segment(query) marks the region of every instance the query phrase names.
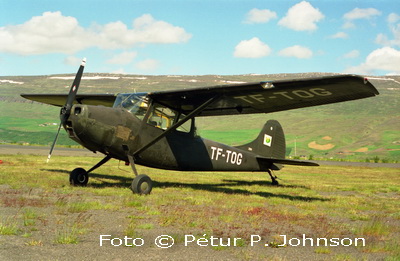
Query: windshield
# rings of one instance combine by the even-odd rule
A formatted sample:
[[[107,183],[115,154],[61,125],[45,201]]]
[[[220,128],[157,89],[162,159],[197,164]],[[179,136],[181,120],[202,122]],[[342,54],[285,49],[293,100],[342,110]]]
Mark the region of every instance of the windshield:
[[[121,108],[121,107],[127,110],[136,116],[140,119],[143,119],[148,108],[148,100],[146,94],[147,93],[134,93],[132,94],[118,94],[114,103],[113,107],[116,108]]]

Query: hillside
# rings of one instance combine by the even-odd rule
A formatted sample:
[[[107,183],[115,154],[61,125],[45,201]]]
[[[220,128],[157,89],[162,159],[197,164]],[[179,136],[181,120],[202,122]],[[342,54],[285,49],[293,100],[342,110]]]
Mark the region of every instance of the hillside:
[[[390,161],[400,161],[400,108],[399,104],[400,90],[400,76],[390,77],[396,81],[384,81],[376,79],[371,79],[381,94],[377,97],[356,101],[268,114],[201,118],[197,119],[198,128],[201,136],[230,144],[238,145],[254,139],[266,120],[271,119],[279,120],[285,129],[289,156],[308,156],[338,159],[356,159],[360,160],[378,158]],[[48,76],[26,76],[0,77],[0,142],[7,143],[52,144],[57,126],[52,123],[58,123],[58,108],[27,101],[20,97],[19,93],[67,93],[74,75],[50,75]],[[84,75],[79,93],[101,93],[142,92],[218,85],[245,82],[253,82],[277,79],[310,77],[325,75],[320,73],[301,74],[245,75],[220,76],[214,75],[192,76],[159,76],[137,75],[89,74]],[[74,145],[63,132],[58,144],[69,145]]]

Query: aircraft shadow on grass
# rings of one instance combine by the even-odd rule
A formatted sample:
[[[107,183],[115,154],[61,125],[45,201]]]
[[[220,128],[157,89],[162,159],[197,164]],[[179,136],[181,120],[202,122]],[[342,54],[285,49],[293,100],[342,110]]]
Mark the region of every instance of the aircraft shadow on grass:
[[[272,193],[263,191],[254,192],[239,188],[230,188],[233,186],[264,186],[277,187],[268,181],[249,181],[225,179],[224,178],[223,183],[211,183],[207,184],[203,183],[192,183],[170,182],[160,182],[153,180],[153,186],[160,188],[172,188],[176,187],[181,188],[190,188],[196,190],[214,192],[229,194],[250,195],[255,195],[267,198],[273,197],[298,201],[330,201],[330,199],[319,197],[312,197],[298,196],[283,194]],[[101,188],[110,187],[129,187],[132,178],[114,175],[91,173],[90,177],[94,179],[100,179],[101,183],[92,183],[87,186],[91,187]],[[280,187],[287,188],[297,188],[310,189],[306,186],[288,185],[279,185]],[[69,175],[69,171],[58,169],[46,169],[47,171],[63,173]],[[112,180],[118,182],[108,182],[105,180]]]

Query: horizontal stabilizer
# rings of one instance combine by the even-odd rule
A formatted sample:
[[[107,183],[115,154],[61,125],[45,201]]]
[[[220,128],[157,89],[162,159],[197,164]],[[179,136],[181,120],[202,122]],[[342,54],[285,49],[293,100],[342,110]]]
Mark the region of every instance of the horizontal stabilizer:
[[[271,168],[272,165],[275,164],[291,165],[308,166],[320,166],[317,163],[309,161],[294,160],[286,159],[281,159],[262,157],[257,157],[257,159],[261,167],[262,166],[267,168]]]

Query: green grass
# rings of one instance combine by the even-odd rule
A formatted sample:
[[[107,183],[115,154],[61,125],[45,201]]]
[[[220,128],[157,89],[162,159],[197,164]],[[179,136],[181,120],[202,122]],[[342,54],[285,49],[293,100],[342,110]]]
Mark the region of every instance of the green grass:
[[[374,219],[369,222],[368,222],[359,228],[357,232],[356,233],[361,235],[368,236],[385,239],[390,233],[390,226],[384,221],[380,218],[372,218]]]
[[[36,223],[37,214],[34,210],[27,208],[29,209],[25,209],[23,213],[24,225],[25,226],[34,226]]]
[[[346,238],[364,237],[367,243],[366,247],[356,247],[351,254],[340,253],[334,248],[319,247],[312,250],[313,254],[333,260],[349,260],[360,255],[374,259],[376,254],[389,258],[398,256],[397,247],[399,241],[400,177],[397,169],[323,166],[319,167],[304,167],[288,166],[276,173],[280,179],[280,187],[272,186],[267,173],[192,172],[178,172],[138,167],[139,172],[147,174],[155,181],[152,194],[148,196],[133,195],[128,187],[133,177],[129,166],[120,167],[117,161],[111,161],[92,173],[87,187],[73,187],[68,184],[69,170],[79,166],[88,169],[100,159],[92,157],[56,157],[48,164],[44,163],[44,157],[19,155],[13,156],[1,155],[2,162],[0,179],[2,207],[11,210],[5,214],[0,227],[1,234],[21,238],[26,246],[38,246],[42,249],[53,244],[68,244],[80,246],[88,238],[98,238],[99,233],[112,235],[121,238],[125,236],[151,238],[155,235],[170,234],[181,241],[185,234],[192,234],[199,238],[204,235],[227,238],[239,237],[243,239],[240,251],[235,252],[239,259],[254,256],[254,249],[248,248],[250,236],[254,234],[264,236],[272,251],[283,249],[273,247],[282,244],[280,234],[295,238],[305,232],[307,237]],[[233,253],[231,247],[209,246],[214,252]],[[282,260],[285,251],[281,252],[275,257]],[[30,236],[24,238],[24,232]],[[43,236],[52,234],[51,238]]]
[[[206,130],[200,131],[200,135],[203,137],[207,137],[207,139],[213,140],[226,144],[237,145],[241,145],[250,142],[256,138],[261,129],[262,128],[258,129],[238,130],[231,132],[233,131],[224,131]]]
[[[12,220],[8,219],[4,221],[0,221],[0,235],[16,235],[18,232],[18,227],[15,221],[10,221]]]
[[[54,241],[55,243],[60,244],[77,244],[79,241],[78,236],[78,232],[76,228],[77,227],[71,226],[73,227],[67,227],[67,226],[61,229],[56,232],[56,237]]]
[[[400,243],[400,217],[398,213],[400,206],[400,177],[397,169],[375,168],[337,167],[332,166],[310,167],[288,166],[276,173],[280,179],[280,186],[272,186],[267,173],[177,172],[138,167],[139,172],[151,176],[154,183],[152,194],[148,196],[133,195],[128,187],[133,177],[129,165],[120,170],[117,161],[111,161],[92,173],[87,187],[71,187],[68,183],[68,171],[78,166],[88,169],[100,159],[91,157],[56,157],[48,164],[44,163],[44,157],[19,155],[13,156],[2,155],[2,174],[0,180],[2,206],[10,210],[0,227],[2,233],[24,238],[18,231],[22,230],[31,235],[26,245],[38,245],[44,247],[49,244],[80,244],[85,237],[96,237],[100,233],[121,237],[125,236],[138,237],[169,231],[178,239],[189,233],[200,237],[204,235],[227,238],[240,237],[245,248],[251,235],[260,235],[274,246],[282,244],[280,235],[295,237],[304,233],[309,237],[347,237],[351,238],[366,237],[367,246],[363,248],[358,247],[353,251],[364,256],[379,254],[389,257],[398,255],[394,246]],[[318,248],[310,252],[321,256],[341,260],[348,258],[334,248]],[[39,236],[50,230],[54,235],[53,240]],[[214,247],[214,251],[230,252],[232,248]],[[250,255],[244,251],[238,251],[244,254],[238,258]],[[11,222],[12,215],[18,217]],[[102,219],[105,215],[110,217]]]

